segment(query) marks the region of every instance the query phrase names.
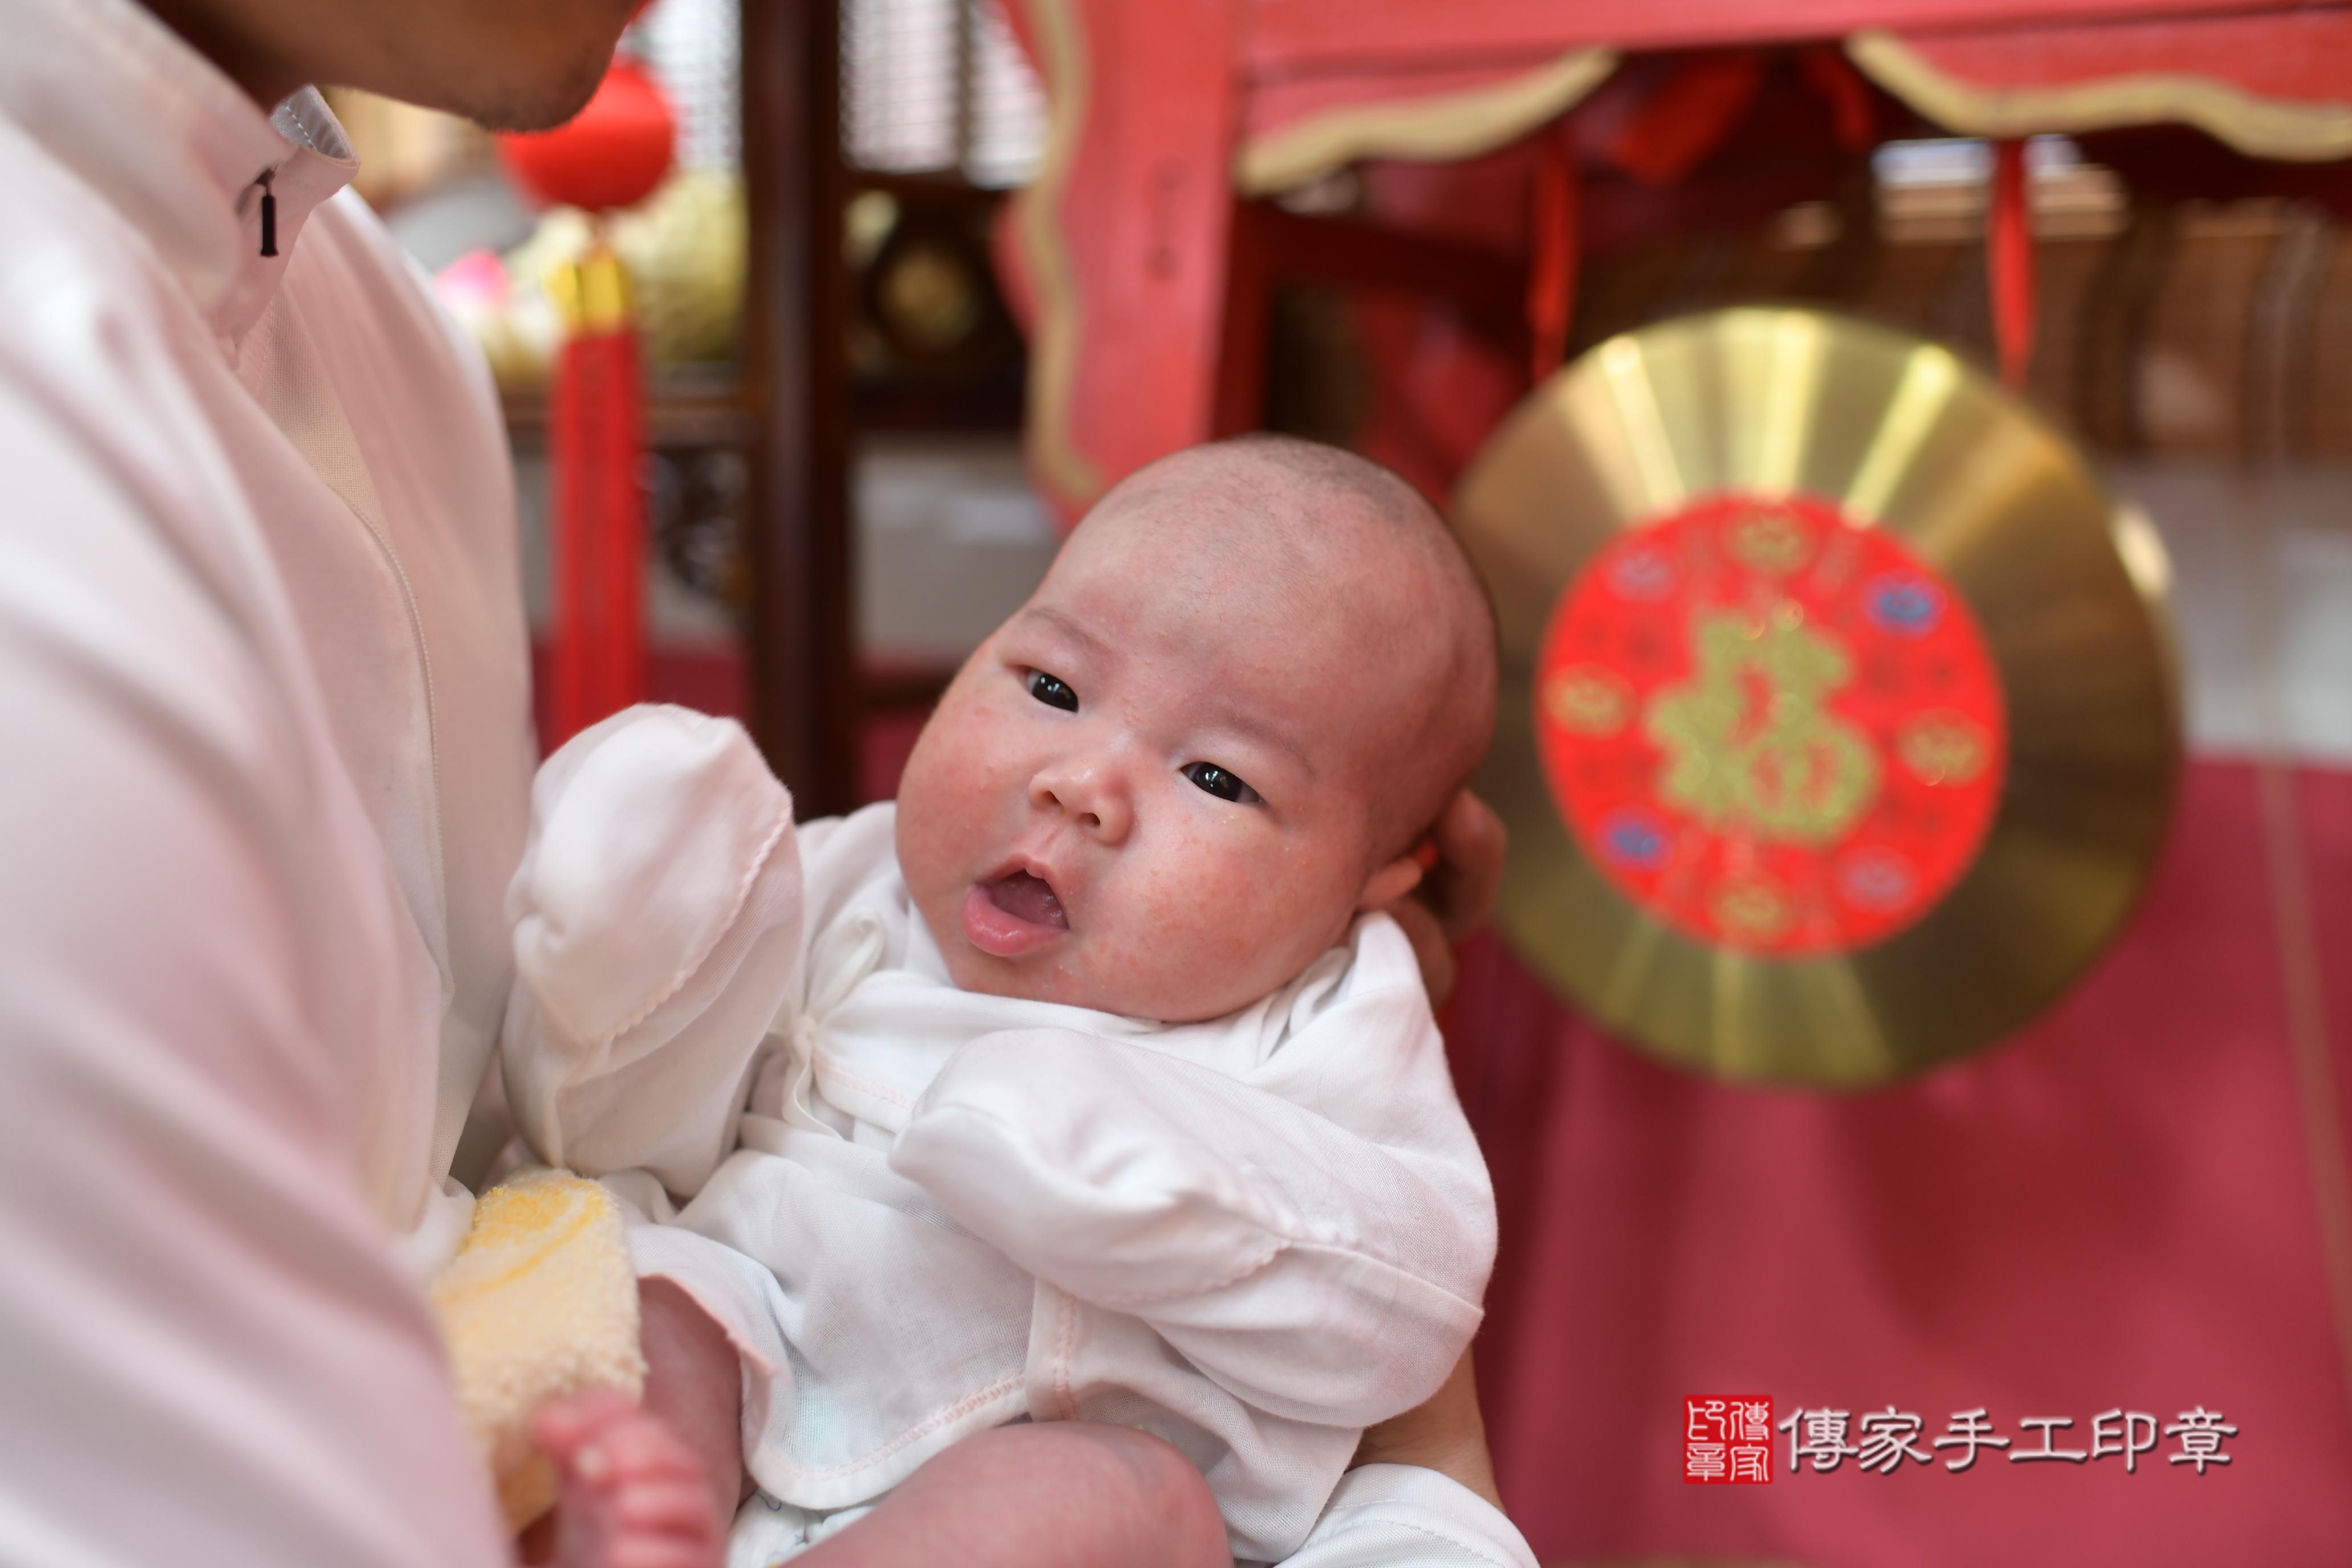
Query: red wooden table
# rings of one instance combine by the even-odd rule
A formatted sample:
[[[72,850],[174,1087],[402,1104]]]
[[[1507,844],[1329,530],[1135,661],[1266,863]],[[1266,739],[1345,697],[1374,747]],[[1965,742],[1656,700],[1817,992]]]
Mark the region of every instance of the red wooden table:
[[[1569,111],[1638,53],[1815,44],[1840,50],[1877,84],[1953,132],[2006,138],[2172,121],[2199,125],[2242,152],[2270,158],[2339,159],[2352,154],[2352,7],[2252,0],[1017,0],[1013,16],[1045,80],[1053,112],[1044,167],[1013,210],[1000,259],[1032,322],[1032,386],[1027,437],[1037,483],[1070,518],[1120,476],[1181,446],[1253,426],[1263,300],[1233,287],[1237,215],[1246,204],[1362,159],[1465,159],[1527,137]]]

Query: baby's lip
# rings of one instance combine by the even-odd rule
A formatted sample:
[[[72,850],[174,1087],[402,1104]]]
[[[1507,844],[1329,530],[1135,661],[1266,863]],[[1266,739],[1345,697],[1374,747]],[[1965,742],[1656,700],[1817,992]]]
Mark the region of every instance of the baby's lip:
[[[1068,918],[1046,868],[1024,858],[1017,858],[994,873],[974,884],[967,895],[961,916],[964,933],[972,945],[994,956],[1009,959],[1021,956],[1068,935]]]

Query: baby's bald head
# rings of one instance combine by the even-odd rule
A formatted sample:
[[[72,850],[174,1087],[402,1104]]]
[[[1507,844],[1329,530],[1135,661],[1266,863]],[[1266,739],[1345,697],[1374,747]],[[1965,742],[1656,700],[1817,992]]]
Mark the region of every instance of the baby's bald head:
[[[895,840],[907,886],[957,985],[1174,1022],[1216,1017],[1270,994],[1348,936],[1357,914],[1388,906],[1420,876],[1409,851],[1479,758],[1492,725],[1497,670],[1492,617],[1473,570],[1439,517],[1395,477],[1345,453],[1294,440],[1258,437],[1188,450],[1135,474],[1103,500],[1068,540],[1038,590],[968,660],[923,731],[901,780]]]
[[[1094,508],[1066,547],[1066,557],[1116,552],[1167,580],[1204,608],[1227,607],[1223,635],[1282,639],[1320,673],[1313,700],[1327,715],[1347,718],[1371,806],[1373,864],[1406,850],[1476,766],[1491,737],[1497,679],[1496,631],[1489,599],[1451,528],[1416,490],[1391,471],[1340,448],[1286,437],[1256,435],[1190,448],[1152,464],[1121,482]]]

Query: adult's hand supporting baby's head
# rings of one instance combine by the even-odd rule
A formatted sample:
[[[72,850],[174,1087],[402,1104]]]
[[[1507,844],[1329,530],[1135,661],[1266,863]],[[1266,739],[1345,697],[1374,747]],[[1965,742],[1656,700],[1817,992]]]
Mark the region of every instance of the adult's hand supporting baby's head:
[[[1436,861],[1412,893],[1384,907],[1412,942],[1433,1005],[1443,1005],[1455,986],[1459,970],[1453,946],[1491,920],[1502,879],[1508,835],[1502,821],[1484,801],[1465,788],[1454,795],[1433,826],[1430,838],[1436,853]]]

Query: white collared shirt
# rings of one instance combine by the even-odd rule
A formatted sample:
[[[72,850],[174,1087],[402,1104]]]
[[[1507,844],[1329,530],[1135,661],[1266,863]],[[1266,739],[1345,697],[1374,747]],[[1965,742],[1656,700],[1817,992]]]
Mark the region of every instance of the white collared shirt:
[[[457,1422],[435,1333],[412,1279],[448,1248],[461,1216],[442,1180],[503,1011],[509,965],[499,902],[520,852],[531,751],[509,473],[487,375],[348,184],[349,148],[313,92],[269,116],[130,0],[0,0],[0,737],[7,761],[0,816],[0,1562],[485,1565],[505,1560],[490,1500]],[[275,206],[277,258],[259,255],[263,180]]]

